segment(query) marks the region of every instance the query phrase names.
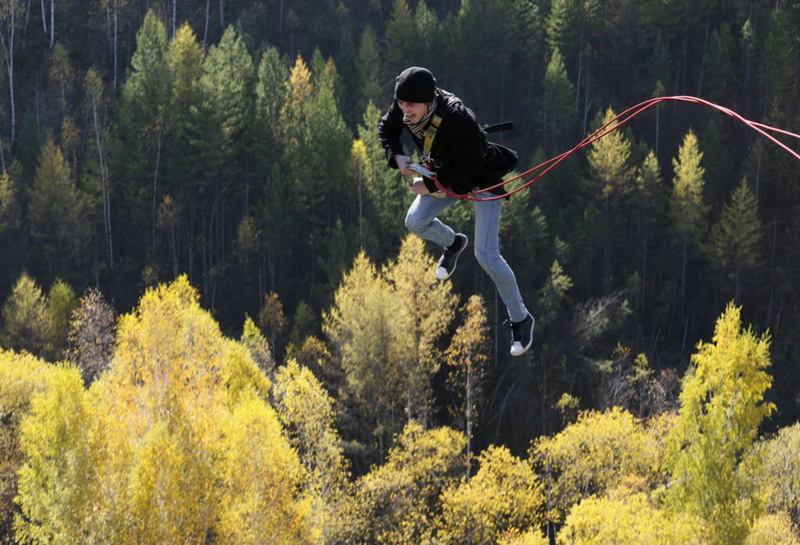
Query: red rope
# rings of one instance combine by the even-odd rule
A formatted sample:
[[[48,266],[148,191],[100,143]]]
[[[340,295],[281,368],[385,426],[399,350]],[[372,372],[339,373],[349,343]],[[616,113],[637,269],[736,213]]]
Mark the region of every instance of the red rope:
[[[439,190],[452,197],[475,201],[481,200],[486,201],[504,198],[523,190],[539,180],[574,153],[625,125],[637,116],[649,109],[661,103],[669,101],[676,101],[694,103],[713,108],[735,119],[770,140],[800,161],[800,154],[773,136],[771,132],[790,137],[800,140],[800,135],[787,131],[749,120],[732,110],[697,97],[680,95],[653,98],[640,103],[620,113],[584,139],[571,149],[542,163],[523,173],[490,187],[481,189],[469,194],[464,195],[453,193],[442,186],[438,179],[433,178],[434,182]],[[540,170],[540,173],[513,190],[503,195],[495,195],[485,198],[477,198],[476,195],[494,190],[514,181],[524,178]]]

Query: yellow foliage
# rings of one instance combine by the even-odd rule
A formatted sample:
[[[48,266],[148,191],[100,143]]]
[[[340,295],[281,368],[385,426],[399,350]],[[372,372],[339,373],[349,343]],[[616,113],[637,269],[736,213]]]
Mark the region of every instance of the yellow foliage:
[[[356,491],[359,511],[360,533],[352,542],[400,545],[416,545],[430,542],[436,529],[437,519],[440,515],[442,491],[455,484],[466,469],[464,450],[466,440],[463,434],[448,428],[425,430],[415,421],[407,425],[390,452],[385,464],[374,469],[358,481]]]
[[[0,528],[10,528],[14,515],[13,499],[16,494],[17,474],[24,460],[19,445],[19,430],[21,422],[30,410],[30,404],[35,394],[45,388],[54,368],[53,366],[27,353],[18,354],[12,351],[0,349],[0,420],[3,424],[0,428]]]
[[[795,515],[795,521],[800,513],[800,422],[781,429],[776,437],[760,443],[756,450],[756,454],[763,463],[758,474],[759,488],[767,495],[767,509],[786,511]]]
[[[640,476],[649,481],[655,481],[659,475],[661,454],[660,444],[638,420],[625,410],[616,407],[602,413],[591,411],[581,413],[576,422],[554,436],[539,439],[533,444],[531,456],[542,468],[547,484],[547,503],[552,511],[549,516],[555,520],[561,520],[573,504],[590,495],[602,492],[620,483],[623,478],[631,475]]]
[[[211,522],[206,518],[216,498],[211,486],[214,480],[212,461],[192,452],[195,448],[180,435],[188,430],[172,432],[164,421],[156,421],[147,430],[139,442],[131,460],[126,494],[130,511],[133,515],[121,533],[123,543],[201,543]]]
[[[307,64],[299,53],[295,60],[295,63],[291,70],[290,77],[290,85],[292,92],[290,103],[293,111],[298,113],[302,111],[302,107],[306,100],[312,92],[313,86],[311,82],[311,74]]]
[[[316,527],[322,528],[325,534],[325,542],[334,541],[331,537],[337,534],[339,528],[348,522],[343,513],[337,512],[346,498],[348,480],[347,463],[343,455],[341,441],[335,428],[335,417],[332,399],[310,370],[299,365],[295,360],[291,359],[276,372],[274,390],[275,404],[280,420],[288,431],[291,443],[300,455],[300,461],[308,471],[306,488],[312,496],[312,517]]]
[[[651,505],[644,494],[639,493],[616,499],[589,497],[573,507],[557,537],[557,545],[640,545],[644,543],[651,545],[703,545],[707,543],[702,522],[693,516],[685,514],[674,514]]]
[[[299,498],[303,470],[296,453],[283,435],[276,413],[260,399],[251,395],[241,401],[227,419],[224,436],[225,458],[222,475],[225,486],[221,501],[223,507],[219,527],[221,543],[236,545],[271,543],[278,545],[297,545],[317,543],[318,531],[307,524],[310,508],[310,498]]]
[[[46,379],[54,367],[46,362],[26,352],[20,353],[0,348],[0,417],[4,418],[13,417],[17,422],[26,413],[33,395],[46,386]]]
[[[745,545],[800,545],[800,532],[787,513],[783,512],[776,512],[778,513],[765,515],[756,520],[745,542]]]
[[[457,298],[452,292],[450,282],[439,282],[434,275],[420,273],[435,269],[435,261],[425,250],[424,241],[419,237],[409,234],[403,240],[397,259],[385,268],[384,275],[390,287],[394,311],[390,322],[393,341],[393,349],[388,363],[399,370],[406,401],[405,411],[409,419],[426,420],[429,411],[430,389],[430,379],[439,367],[441,359],[438,341],[448,329],[455,315]]]
[[[15,521],[16,538],[21,543],[76,543],[84,531],[84,526],[91,517],[96,453],[94,432],[91,420],[91,412],[80,371],[74,367],[58,367],[51,370],[45,386],[32,397],[30,413],[22,422],[20,433],[20,445],[26,459],[19,472],[18,499],[22,514]]]
[[[199,306],[197,293],[183,276],[171,284],[148,290],[135,312],[121,318],[112,366],[86,392],[77,369],[60,369],[33,403],[32,415],[23,422],[22,446],[27,459],[20,478],[19,501],[24,513],[17,526],[17,536],[23,543],[205,544],[212,535],[217,543],[263,543],[300,544],[313,542],[318,533],[311,523],[308,498],[303,495],[304,470],[266,399],[270,384],[243,344],[224,338],[211,316]]]
[[[503,535],[498,541],[498,545],[549,545],[550,543],[549,539],[538,529],[530,529],[524,532],[511,531]]]
[[[764,395],[771,383],[771,376],[763,370],[770,365],[768,336],[758,337],[750,330],[741,330],[741,309],[730,304],[717,322],[712,343],[699,343],[697,351],[691,358],[695,368],[684,381],[680,398],[681,406],[676,424],[668,439],[669,448],[667,460],[673,482],[667,491],[667,500],[674,510],[693,513],[705,520],[712,529],[713,544],[730,545],[742,543],[753,518],[761,512],[760,499],[755,490],[757,460],[752,460],[746,471],[740,471],[740,462],[756,437],[760,424],[774,409],[774,405],[764,401]]]
[[[530,464],[515,457],[504,447],[491,446],[479,456],[480,469],[473,478],[445,491],[442,497],[443,522],[440,536],[443,543],[460,544],[464,543],[483,544],[495,543],[500,535],[511,530],[521,531],[544,524],[544,498],[541,485]]]
[[[391,347],[390,326],[394,310],[386,281],[380,275],[363,251],[355,259],[352,269],[346,274],[334,297],[334,306],[324,316],[323,330],[338,351],[342,367],[346,373],[348,383],[358,398],[374,406],[386,395],[399,378],[394,370],[386,365]]]

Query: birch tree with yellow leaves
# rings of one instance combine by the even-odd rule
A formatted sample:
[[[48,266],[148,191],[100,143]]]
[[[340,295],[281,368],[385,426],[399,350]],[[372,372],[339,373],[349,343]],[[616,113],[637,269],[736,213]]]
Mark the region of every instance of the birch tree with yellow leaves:
[[[303,486],[306,471],[267,399],[270,384],[243,344],[224,337],[211,315],[200,307],[198,294],[184,276],[172,283],[148,290],[135,311],[120,318],[112,364],[86,391],[78,368],[61,367],[41,394],[33,398],[31,416],[22,422],[21,441],[25,462],[20,473],[18,501],[22,511],[16,522],[16,538],[23,543],[63,543],[174,544],[207,543],[212,535],[217,543],[243,544],[268,542],[290,545],[316,542],[319,533],[310,519],[310,497]]]

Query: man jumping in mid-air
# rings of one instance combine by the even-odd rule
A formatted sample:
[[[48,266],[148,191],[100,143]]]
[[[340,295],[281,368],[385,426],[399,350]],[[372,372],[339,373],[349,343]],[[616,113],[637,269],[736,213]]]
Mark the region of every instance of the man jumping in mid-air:
[[[440,191],[430,177],[419,176],[419,172],[430,172],[449,192],[463,194],[497,185],[516,165],[516,154],[507,148],[488,141],[473,112],[457,97],[437,87],[434,76],[426,68],[410,67],[397,76],[393,101],[381,119],[378,131],[390,167],[399,169],[403,174],[413,178],[409,188],[417,196],[407,213],[405,224],[412,233],[444,247],[435,274],[442,280],[449,278],[454,271],[459,257],[468,245],[468,236],[456,232],[437,218],[438,214],[459,200]],[[496,197],[505,193],[501,187],[474,195],[475,225],[475,257],[493,281],[508,311],[512,335],[510,352],[512,356],[522,355],[531,347],[535,320],[524,305],[514,273],[499,252],[499,226],[503,200]],[[423,154],[424,168],[420,169],[404,151],[400,138],[403,130],[409,131],[413,141]]]

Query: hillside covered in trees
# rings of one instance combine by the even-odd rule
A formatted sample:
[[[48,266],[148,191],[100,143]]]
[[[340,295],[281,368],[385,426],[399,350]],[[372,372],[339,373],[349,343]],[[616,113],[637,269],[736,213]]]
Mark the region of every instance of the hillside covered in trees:
[[[411,64],[430,67],[441,87],[461,96],[484,123],[512,120],[516,130],[495,136],[519,152],[521,172],[565,151],[618,113],[650,97],[682,94],[702,97],[762,123],[800,133],[798,1],[622,0],[300,1],[266,0],[0,0],[0,357],[0,479],[0,540],[37,543],[261,542],[268,534],[285,543],[541,543],[545,534],[564,543],[631,543],[648,530],[656,543],[762,543],[765,534],[797,540],[797,454],[800,269],[800,163],[775,145],[715,110],[685,103],[663,103],[562,163],[536,184],[505,201],[500,245],[537,320],[533,350],[520,359],[507,356],[508,332],[493,285],[470,255],[449,282],[435,281],[434,248],[406,235],[402,221],[412,196],[396,171],[388,169],[375,132],[399,71]],[[449,224],[471,233],[471,206],[465,202],[446,211]]]

